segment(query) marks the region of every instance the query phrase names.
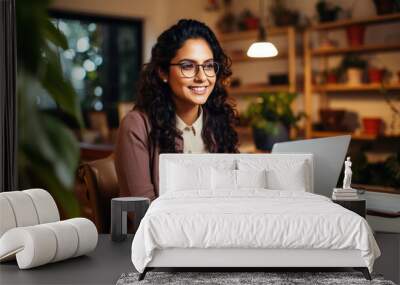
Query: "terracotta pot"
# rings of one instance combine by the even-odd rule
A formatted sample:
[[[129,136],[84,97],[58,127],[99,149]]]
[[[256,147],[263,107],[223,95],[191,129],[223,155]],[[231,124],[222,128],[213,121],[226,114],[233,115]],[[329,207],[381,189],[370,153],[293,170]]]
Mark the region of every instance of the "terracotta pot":
[[[348,69],[347,70],[347,83],[351,85],[358,85],[362,83],[362,78],[363,70],[358,68],[350,68]]]
[[[376,135],[380,134],[381,132],[382,124],[382,120],[381,118],[377,118],[371,117],[369,118],[364,118],[362,119],[363,125],[363,129],[365,134]]]
[[[356,24],[354,25],[349,26],[346,28],[347,36],[347,40],[350,47],[354,47],[363,45],[364,43],[365,26],[364,25]]]
[[[384,70],[376,68],[369,68],[368,71],[368,76],[369,82],[374,83],[381,83],[383,78]]]
[[[259,19],[257,18],[247,18],[244,20],[246,28],[248,30],[258,29],[259,25]]]
[[[399,84],[400,82],[400,71],[397,72],[398,78]]]
[[[337,83],[338,79],[336,74],[332,73],[328,73],[327,76],[327,83],[332,84],[333,84]]]

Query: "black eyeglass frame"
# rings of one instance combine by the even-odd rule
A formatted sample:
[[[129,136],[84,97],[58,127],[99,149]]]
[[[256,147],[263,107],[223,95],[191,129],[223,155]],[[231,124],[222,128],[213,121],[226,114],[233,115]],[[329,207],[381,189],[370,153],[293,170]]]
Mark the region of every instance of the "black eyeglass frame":
[[[195,69],[195,74],[192,76],[186,76],[183,71],[182,68],[182,64],[184,64],[183,62],[179,63],[172,63],[168,65],[173,66],[180,66],[180,70],[183,77],[186,78],[192,78],[197,76],[199,72],[200,68],[199,67],[201,66],[205,75],[208,77],[216,77],[219,71],[219,66],[218,62],[214,61],[211,63],[213,63],[215,72],[215,75],[211,76],[208,75],[204,69],[204,66],[208,63],[202,64],[198,64],[191,62],[191,63],[195,65],[196,71]],[[216,65],[216,70],[215,68]]]

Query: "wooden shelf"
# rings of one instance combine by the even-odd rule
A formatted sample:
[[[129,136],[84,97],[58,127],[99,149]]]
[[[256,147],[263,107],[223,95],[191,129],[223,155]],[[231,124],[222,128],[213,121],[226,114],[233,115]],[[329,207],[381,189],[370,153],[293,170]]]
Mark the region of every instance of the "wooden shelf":
[[[399,194],[400,196],[400,189],[396,189],[396,188],[378,185],[357,184],[356,184],[352,184],[352,187],[356,188],[354,189],[369,191],[373,192],[377,192],[393,194]]]
[[[360,133],[361,134],[355,134],[350,132],[346,132],[326,131],[312,131],[312,137],[316,138],[320,138],[336,136],[347,135],[351,135],[352,137],[352,139],[359,140],[374,140],[378,138],[378,136],[376,136],[368,134],[364,134]]]
[[[230,33],[222,33],[218,35],[218,38],[220,42],[242,41],[243,40],[254,40],[258,38],[258,29],[254,29],[256,30],[243,31],[239,31]],[[267,33],[269,36],[276,35],[283,35],[288,33],[289,29],[293,28],[291,27],[267,27]]]
[[[321,138],[335,136],[347,135],[351,135],[353,140],[400,140],[400,136],[390,135],[375,135],[360,133],[345,132],[331,131],[317,131],[313,130],[312,133],[312,137],[317,138]]]
[[[252,62],[267,61],[279,59],[286,59],[288,58],[288,54],[285,52],[279,52],[277,56],[268,58],[252,58],[248,57],[245,53],[241,54],[235,54],[229,55],[233,63],[234,62]]]
[[[375,91],[379,91],[382,89],[382,85],[379,83],[372,83],[368,84],[353,85],[343,84],[331,84],[315,85],[312,87],[314,91],[321,92],[358,92]],[[384,88],[387,90],[400,90],[400,83],[395,83],[391,84],[384,84]]]
[[[400,13],[393,13],[395,14],[391,14],[371,17],[367,18],[342,20],[326,23],[321,24],[312,26],[311,29],[316,30],[321,30],[338,29],[346,27],[351,25],[358,24],[370,25],[386,23],[398,21],[400,20]]]
[[[356,47],[331,48],[315,49],[310,51],[313,56],[320,56],[337,55],[349,53],[359,53],[376,52],[380,52],[399,51],[400,49],[400,43],[398,44],[387,44],[371,45],[367,45]]]
[[[277,85],[257,84],[246,84],[248,85],[243,85],[238,87],[234,87],[228,88],[228,94],[234,96],[238,95],[255,94],[265,92],[288,92],[289,90],[289,85]]]
[[[400,138],[395,136],[374,136],[356,133],[344,132],[321,132],[313,130],[313,116],[315,107],[313,107],[315,101],[313,95],[318,92],[357,93],[361,94],[369,92],[375,92],[377,96],[381,96],[381,90],[385,90],[389,91],[396,90],[400,90],[400,83],[385,84],[383,87],[380,83],[374,84],[346,85],[348,84],[327,84],[317,85],[312,83],[313,77],[314,59],[320,57],[321,66],[326,70],[328,67],[327,61],[329,56],[340,55],[345,55],[351,53],[359,54],[366,53],[372,53],[376,54],[389,51],[400,52],[400,40],[395,43],[375,43],[352,47],[338,47],[326,48],[320,47],[311,48],[313,42],[315,42],[313,35],[318,34],[326,33],[330,30],[340,30],[345,32],[347,27],[359,24],[367,26],[385,23],[400,23],[400,12],[395,14],[383,15],[358,19],[349,19],[315,25],[306,30],[303,36],[304,46],[304,104],[307,117],[305,124],[305,138],[334,136],[348,134],[352,135],[352,138],[356,140],[365,140],[369,141],[376,140],[396,140]],[[318,102],[329,107],[329,99],[325,96]]]

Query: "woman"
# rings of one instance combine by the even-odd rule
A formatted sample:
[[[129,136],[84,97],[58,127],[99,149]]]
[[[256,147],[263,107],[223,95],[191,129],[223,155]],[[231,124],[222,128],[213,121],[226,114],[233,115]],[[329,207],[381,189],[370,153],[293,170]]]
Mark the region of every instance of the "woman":
[[[229,58],[225,55],[213,32],[203,23],[193,20],[180,20],[178,23],[161,34],[152,50],[150,63],[146,65],[141,74],[138,98],[134,110],[129,113],[121,123],[116,148],[116,168],[120,186],[120,196],[136,196],[147,197],[151,199],[158,197],[158,157],[160,153],[233,153],[238,152],[237,144],[238,138],[233,126],[237,121],[236,112],[227,102],[227,93],[223,84],[231,74]]]

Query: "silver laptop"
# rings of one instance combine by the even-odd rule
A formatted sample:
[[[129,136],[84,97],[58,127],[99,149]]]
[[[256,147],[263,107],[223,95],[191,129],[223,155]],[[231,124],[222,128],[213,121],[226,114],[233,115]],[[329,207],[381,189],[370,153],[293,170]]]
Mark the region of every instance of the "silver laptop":
[[[343,135],[345,136],[340,136],[325,138],[304,140],[292,141],[280,143],[275,143],[273,146],[272,153],[312,153],[314,156],[314,193],[324,195],[330,198],[334,187],[336,187],[348,148],[351,139],[351,135]]]

